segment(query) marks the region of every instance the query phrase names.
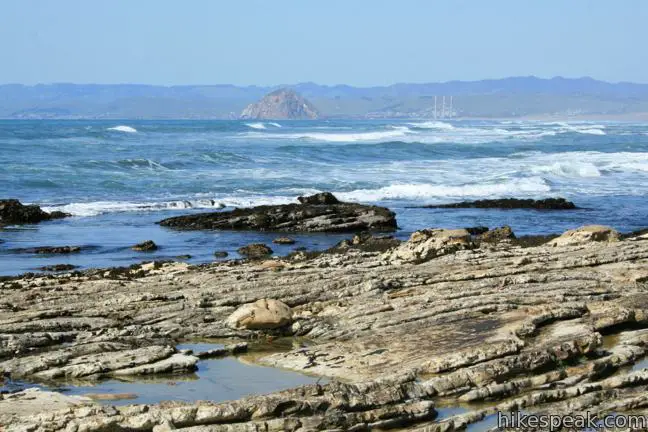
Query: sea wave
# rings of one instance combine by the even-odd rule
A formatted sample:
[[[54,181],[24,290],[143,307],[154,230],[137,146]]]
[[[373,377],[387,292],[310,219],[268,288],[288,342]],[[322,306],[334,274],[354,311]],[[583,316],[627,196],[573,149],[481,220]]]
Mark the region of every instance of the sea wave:
[[[400,126],[396,126],[388,130],[367,132],[349,133],[336,133],[314,132],[279,134],[255,134],[247,137],[262,138],[284,139],[303,140],[311,140],[329,142],[337,142],[341,143],[348,142],[379,142],[383,140],[393,140],[403,138],[410,134],[417,133],[406,127]]]
[[[245,123],[245,125],[253,129],[262,130],[268,129],[267,128],[267,126],[271,126],[277,128],[283,128],[281,127],[283,126],[278,123],[274,122],[262,123],[264,122],[257,122],[253,123]]]
[[[337,197],[344,200],[364,202],[371,202],[387,200],[428,200],[436,198],[448,198],[452,197],[463,198],[477,198],[502,196],[534,196],[552,191],[550,185],[541,177],[531,177],[516,179],[508,179],[499,182],[467,184],[463,185],[446,185],[419,183],[394,184],[376,189],[363,189],[346,192],[334,193]]]
[[[426,121],[424,122],[416,122],[408,123],[406,124],[415,128],[426,129],[449,130],[453,130],[457,128],[451,124],[439,121]]]
[[[122,125],[121,125],[113,127],[107,128],[108,131],[114,131],[128,133],[137,133],[138,131],[134,128],[130,126]]]

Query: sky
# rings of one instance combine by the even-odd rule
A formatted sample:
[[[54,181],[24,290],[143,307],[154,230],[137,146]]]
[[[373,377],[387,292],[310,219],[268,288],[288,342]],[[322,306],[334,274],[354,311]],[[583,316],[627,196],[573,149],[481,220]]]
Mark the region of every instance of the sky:
[[[648,83],[648,58],[644,48],[648,37],[648,1],[644,0],[443,0],[184,0],[121,0],[99,1],[75,0],[0,0],[0,83],[133,83],[167,85],[216,84],[269,85],[309,82],[363,86],[387,85],[399,82],[440,82],[452,80],[476,80],[511,76],[572,77],[588,76],[612,82],[625,81]]]

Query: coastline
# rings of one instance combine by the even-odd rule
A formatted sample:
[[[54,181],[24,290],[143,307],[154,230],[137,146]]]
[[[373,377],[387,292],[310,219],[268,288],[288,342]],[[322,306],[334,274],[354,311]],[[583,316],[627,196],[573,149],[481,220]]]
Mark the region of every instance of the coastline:
[[[477,244],[456,234],[446,237],[422,231],[398,246],[375,252],[351,247],[310,257],[306,254],[256,261],[239,260],[193,266],[182,263],[148,263],[125,270],[108,269],[52,275],[25,275],[0,281],[4,301],[0,326],[4,350],[1,368],[11,371],[11,378],[92,374],[100,358],[99,377],[123,374],[124,368],[159,369],[161,363],[174,363],[178,374],[191,354],[173,351],[180,341],[217,338],[235,343],[262,339],[308,337],[308,345],[254,358],[257,363],[330,378],[329,384],[317,383],[265,395],[253,395],[234,402],[174,402],[113,406],[49,392],[4,395],[0,403],[0,421],[8,430],[103,430],[106,426],[144,430],[247,430],[260,427],[270,430],[331,428],[459,430],[490,418],[497,411],[569,413],[588,411],[600,413],[645,412],[648,371],[632,368],[644,361],[648,322],[648,239],[639,234],[623,238],[608,234],[601,242],[580,234],[570,234],[562,241],[524,248],[507,239]],[[232,329],[226,320],[238,307],[262,299],[277,299],[293,309],[292,324],[277,330]],[[31,399],[52,405],[39,414],[17,410]],[[410,257],[423,251],[435,257],[414,264]],[[448,406],[456,408],[453,415],[442,415]],[[126,365],[119,358],[133,357]]]

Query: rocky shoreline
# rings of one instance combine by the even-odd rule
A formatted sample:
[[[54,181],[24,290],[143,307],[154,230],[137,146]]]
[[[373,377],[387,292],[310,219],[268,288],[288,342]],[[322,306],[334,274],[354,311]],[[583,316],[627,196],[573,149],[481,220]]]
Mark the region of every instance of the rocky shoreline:
[[[181,402],[110,404],[119,394],[95,394],[91,399],[37,388],[10,388],[0,393],[0,431],[204,431],[419,430],[424,431],[488,430],[486,421],[497,412],[555,413],[648,413],[648,235],[644,230],[622,235],[610,227],[591,225],[553,236],[517,237],[510,227],[489,228],[425,229],[413,233],[407,241],[367,231],[397,226],[389,209],[340,202],[327,193],[299,198],[300,203],[171,218],[170,226],[199,229],[228,226],[256,229],[283,227],[285,231],[349,231],[357,234],[324,251],[295,251],[284,257],[272,257],[272,248],[260,243],[242,247],[238,253],[247,258],[195,265],[174,261],[149,262],[128,267],[74,271],[70,266],[51,267],[55,274],[29,274],[0,278],[0,369],[5,384],[73,382],[98,383],[108,378],[136,382],[147,377],[187,376],[205,359],[237,356],[246,351],[254,363],[324,377],[327,381],[226,402]],[[185,341],[218,341],[220,348],[193,351],[180,348]],[[290,341],[290,350],[258,350],[280,342]],[[133,246],[136,251],[152,251],[156,244],[150,241]],[[274,244],[292,244],[290,237],[277,237]]]
[[[177,262],[151,263],[126,268],[7,278],[0,283],[0,368],[7,379],[39,381],[188,373],[196,367],[200,354],[175,349],[180,340],[217,339],[231,347],[213,355],[230,355],[252,340],[307,337],[310,344],[287,351],[257,356],[258,363],[328,377],[332,381],[229,402],[173,402],[112,406],[79,397],[33,389],[1,395],[0,422],[8,431],[105,430],[135,430],[139,431],[358,430],[396,429],[442,431],[461,430],[499,411],[570,413],[648,413],[648,371],[635,366],[645,359],[648,339],[648,235],[622,236],[607,227],[594,226],[568,232],[546,243],[522,248],[505,228],[473,234],[467,230],[418,230],[406,243],[364,234],[321,254],[298,253],[282,258],[228,261],[197,266]],[[462,407],[464,413],[438,418],[442,406]]]

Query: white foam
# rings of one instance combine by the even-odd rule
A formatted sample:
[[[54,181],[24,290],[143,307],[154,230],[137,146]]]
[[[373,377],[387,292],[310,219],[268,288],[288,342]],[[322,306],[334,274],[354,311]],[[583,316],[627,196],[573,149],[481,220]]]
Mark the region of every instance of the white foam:
[[[277,128],[282,128],[282,125],[275,122],[272,122],[268,123],[268,124]]]
[[[337,197],[344,200],[365,202],[366,201],[399,200],[427,200],[437,198],[460,197],[470,197],[474,198],[498,196],[516,196],[535,195],[548,192],[552,189],[540,176],[520,179],[510,179],[497,183],[457,185],[411,184],[394,184],[376,189],[364,189],[347,192],[340,192],[334,193]]]
[[[584,178],[593,177],[599,177],[602,175],[599,169],[592,163],[582,163],[574,161],[570,162],[557,162],[550,165],[540,166],[532,168],[532,172],[540,174],[542,173],[546,173],[564,177],[580,177]]]
[[[106,129],[110,131],[115,131],[129,133],[137,133],[136,129],[132,127],[124,125],[114,126]]]
[[[304,139],[329,142],[379,142],[384,140],[397,139],[402,138],[415,132],[406,127],[394,127],[393,130],[369,132],[351,133],[336,133],[314,132],[283,134],[267,134],[269,135],[258,134],[252,136],[258,138]]]
[[[452,130],[456,128],[451,124],[439,121],[424,121],[426,122],[421,122],[407,123],[408,125],[416,128],[427,129]]]
[[[246,123],[245,125],[253,129],[257,129],[262,130],[266,129],[266,127],[264,123],[260,123]]]

